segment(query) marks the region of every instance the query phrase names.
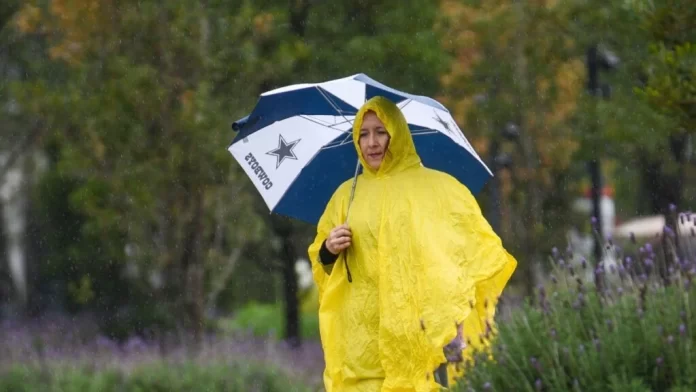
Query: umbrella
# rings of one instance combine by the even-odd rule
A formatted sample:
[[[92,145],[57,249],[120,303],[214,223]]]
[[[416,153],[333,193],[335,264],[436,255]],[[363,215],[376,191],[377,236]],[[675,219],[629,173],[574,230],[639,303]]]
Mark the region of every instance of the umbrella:
[[[357,175],[359,162],[352,138],[352,123],[359,108],[369,99],[379,95],[390,99],[398,105],[405,116],[424,166],[448,173],[468,187],[472,193],[477,193],[492,175],[459,128],[447,109],[434,99],[404,92],[391,88],[363,74],[356,74],[351,76],[319,83],[309,83],[286,86],[263,93],[250,114],[232,124],[232,129],[238,132],[228,149],[250,178],[272,212],[316,224],[333,193],[341,183]]]

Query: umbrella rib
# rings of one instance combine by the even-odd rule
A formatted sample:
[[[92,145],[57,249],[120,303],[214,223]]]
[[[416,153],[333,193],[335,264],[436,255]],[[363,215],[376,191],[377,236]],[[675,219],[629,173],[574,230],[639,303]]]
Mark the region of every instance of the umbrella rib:
[[[344,124],[349,121],[345,121],[337,124],[330,125],[326,123],[322,123],[322,122],[316,119],[310,117],[306,115],[300,115],[299,117],[303,118],[309,121],[319,125],[345,133],[349,133],[349,132],[335,127],[338,125]]]
[[[428,129],[424,130],[412,132],[410,133],[414,136],[419,136],[432,134],[443,133],[439,131],[431,129]]]
[[[352,122],[346,118],[345,114],[343,112],[335,103],[326,93],[325,91],[318,86],[314,86],[324,98],[336,111],[338,115],[342,117],[348,122],[352,124]]]
[[[409,104],[413,101],[413,100],[409,98],[409,99],[406,100],[404,104],[399,108],[402,110]]]
[[[337,148],[352,143],[352,138],[349,137],[349,135],[345,135],[347,136],[342,140],[337,142],[335,142],[336,139],[330,143],[329,143],[322,147],[322,150],[327,150],[333,148]]]

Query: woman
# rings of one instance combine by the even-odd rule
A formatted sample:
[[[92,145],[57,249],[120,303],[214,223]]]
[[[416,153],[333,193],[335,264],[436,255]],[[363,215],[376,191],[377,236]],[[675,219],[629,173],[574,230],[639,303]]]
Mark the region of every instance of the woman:
[[[507,253],[482,215],[474,198],[467,188],[448,174],[423,167],[414,145],[406,120],[398,107],[385,97],[375,97],[366,102],[356,115],[353,128],[353,140],[363,167],[346,222],[352,179],[340,185],[329,202],[319,222],[316,239],[309,248],[314,278],[319,290],[320,333],[325,354],[324,382],[327,391],[439,391],[440,387],[433,377],[433,371],[447,361],[442,350],[462,330],[465,340],[476,346],[494,314],[496,301],[516,267],[516,260]]]

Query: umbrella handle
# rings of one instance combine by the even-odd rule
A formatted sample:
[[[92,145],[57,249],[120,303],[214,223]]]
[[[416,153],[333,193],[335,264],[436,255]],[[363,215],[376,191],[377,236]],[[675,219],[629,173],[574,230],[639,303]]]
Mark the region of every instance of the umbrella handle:
[[[354,197],[356,185],[360,167],[360,160],[358,159],[353,180],[349,202],[346,213],[345,223],[348,224],[348,218],[350,210]],[[347,261],[347,255],[348,249],[345,249],[345,253],[343,258],[345,267],[346,267],[347,277],[348,281],[352,283],[352,277]]]

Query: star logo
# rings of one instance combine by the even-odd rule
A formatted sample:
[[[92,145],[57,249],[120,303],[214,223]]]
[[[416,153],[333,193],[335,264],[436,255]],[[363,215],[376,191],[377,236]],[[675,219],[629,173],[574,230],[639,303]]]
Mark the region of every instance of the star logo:
[[[289,159],[297,160],[297,156],[295,154],[293,150],[297,144],[302,140],[300,139],[287,143],[281,134],[279,137],[278,147],[277,148],[266,153],[268,155],[276,156],[277,160],[276,167],[277,170],[286,158]]]
[[[443,126],[448,133],[452,133],[452,131],[450,127],[450,124],[443,119],[441,118],[437,112],[434,112],[436,117],[433,117],[433,119]]]

